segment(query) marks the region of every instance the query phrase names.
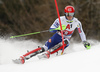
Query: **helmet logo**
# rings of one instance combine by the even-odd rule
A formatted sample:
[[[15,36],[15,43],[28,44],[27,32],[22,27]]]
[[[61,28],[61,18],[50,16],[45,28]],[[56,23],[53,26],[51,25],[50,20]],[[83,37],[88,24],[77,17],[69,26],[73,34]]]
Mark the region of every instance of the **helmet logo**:
[[[73,10],[70,8],[68,8],[69,13],[71,11]]]

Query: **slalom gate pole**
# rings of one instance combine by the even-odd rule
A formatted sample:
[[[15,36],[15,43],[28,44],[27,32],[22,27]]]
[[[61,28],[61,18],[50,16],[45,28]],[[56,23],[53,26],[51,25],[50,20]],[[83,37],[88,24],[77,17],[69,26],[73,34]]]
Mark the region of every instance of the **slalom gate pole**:
[[[62,41],[63,47],[61,55],[63,54],[64,50],[64,43],[63,32],[62,28],[61,21],[58,8],[57,1],[55,0],[55,4],[58,16],[60,25],[61,31]]]

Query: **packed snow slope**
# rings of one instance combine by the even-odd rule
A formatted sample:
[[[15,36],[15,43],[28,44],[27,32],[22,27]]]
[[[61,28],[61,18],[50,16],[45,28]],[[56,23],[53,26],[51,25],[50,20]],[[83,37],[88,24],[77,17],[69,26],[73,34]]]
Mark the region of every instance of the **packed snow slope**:
[[[91,44],[91,48],[90,50],[86,50],[83,45],[82,43],[76,43],[78,42],[70,43],[70,46],[64,51],[65,53],[64,55],[60,55],[61,50],[60,52],[59,50],[59,56],[54,56],[57,54],[52,55],[50,59],[45,59],[39,60],[37,56],[30,59],[31,60],[26,61],[26,63],[24,64],[14,64],[12,61],[12,59],[20,58],[18,57],[26,53],[27,50],[32,50],[36,48],[37,46],[41,46],[43,45],[39,42],[35,40],[29,40],[25,41],[25,40],[20,41],[12,40],[8,40],[0,39],[0,71],[3,72],[100,72],[100,42],[92,40],[89,40],[89,41]]]

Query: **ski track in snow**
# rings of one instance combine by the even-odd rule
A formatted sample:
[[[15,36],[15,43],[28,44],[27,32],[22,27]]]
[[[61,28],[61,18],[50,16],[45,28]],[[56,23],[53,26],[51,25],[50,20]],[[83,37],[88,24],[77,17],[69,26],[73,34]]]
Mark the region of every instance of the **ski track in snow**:
[[[60,56],[55,57],[56,54],[53,55],[52,54],[50,59],[40,60],[36,56],[27,61],[26,62],[26,63],[22,65],[18,65],[13,63],[12,60],[13,59],[19,58],[19,57],[27,52],[27,50],[31,51],[32,50],[38,47],[38,46],[42,46],[43,45],[39,42],[35,40],[21,40],[23,41],[16,40],[12,40],[8,39],[4,40],[5,39],[0,39],[0,70],[2,70],[2,72],[29,72],[27,71],[32,72],[39,72],[43,70],[45,70],[42,72],[51,72],[51,71],[55,72],[60,71],[58,72],[62,71],[65,72],[66,69],[66,72],[92,72],[90,71],[95,72],[100,72],[100,57],[99,59],[100,55],[100,42],[99,42],[95,40],[88,40],[91,44],[91,48],[90,50],[86,50],[83,45],[82,43],[79,43],[75,42],[69,44],[71,45],[67,48],[66,48],[64,52],[67,54],[65,54]],[[59,55],[60,55],[61,51],[59,51]]]

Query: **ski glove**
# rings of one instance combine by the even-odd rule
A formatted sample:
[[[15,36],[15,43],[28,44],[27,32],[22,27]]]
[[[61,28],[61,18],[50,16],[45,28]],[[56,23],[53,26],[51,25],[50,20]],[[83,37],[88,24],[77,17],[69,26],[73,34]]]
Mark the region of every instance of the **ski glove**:
[[[83,42],[83,43],[86,49],[90,49],[91,48],[90,43],[89,43],[86,41]]]
[[[62,30],[65,30],[66,29],[66,25],[62,25]],[[62,31],[61,30],[60,25],[59,27],[54,30]]]

